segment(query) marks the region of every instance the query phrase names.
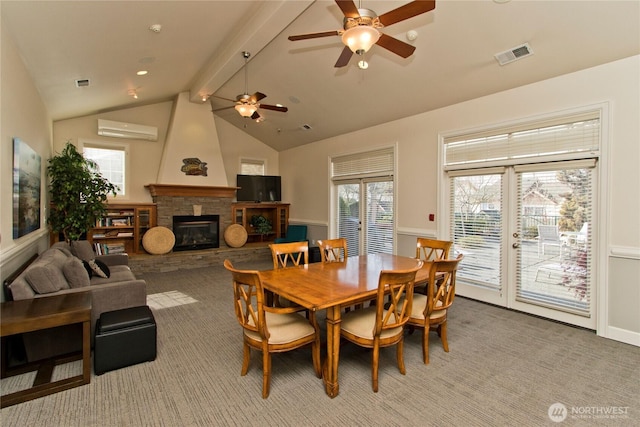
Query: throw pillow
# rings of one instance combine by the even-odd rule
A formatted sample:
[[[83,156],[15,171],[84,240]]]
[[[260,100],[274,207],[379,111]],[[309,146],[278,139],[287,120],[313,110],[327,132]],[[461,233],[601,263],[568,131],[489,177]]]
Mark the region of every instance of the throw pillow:
[[[37,263],[28,268],[25,274],[25,278],[29,284],[36,293],[41,294],[56,292],[67,287],[67,283],[60,267],[56,266],[53,262]]]
[[[83,265],[83,266],[87,273],[90,279],[93,275],[93,271],[91,267],[88,262],[88,261],[83,260],[81,261]]]
[[[95,259],[95,254],[91,245],[87,240],[79,240],[77,241],[71,241],[70,245],[72,254],[78,258],[84,261],[89,261]]]
[[[67,260],[63,266],[62,270],[65,277],[71,289],[72,288],[78,288],[88,286],[90,285],[90,278],[88,274],[83,265],[83,262],[77,258],[72,257]]]
[[[93,273],[94,274],[100,277],[105,278],[109,278],[110,276],[110,271],[108,267],[102,261],[94,259],[87,261]]]

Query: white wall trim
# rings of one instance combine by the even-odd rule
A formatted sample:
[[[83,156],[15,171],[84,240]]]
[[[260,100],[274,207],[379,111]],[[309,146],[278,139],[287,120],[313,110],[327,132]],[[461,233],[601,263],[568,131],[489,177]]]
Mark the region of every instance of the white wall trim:
[[[611,339],[635,346],[640,347],[640,333],[635,332],[610,326],[607,326],[606,329],[605,334],[602,334],[603,338]]]
[[[403,235],[421,237],[433,238],[437,238],[437,230],[433,229],[413,228],[402,227],[398,227],[396,231],[398,235]]]

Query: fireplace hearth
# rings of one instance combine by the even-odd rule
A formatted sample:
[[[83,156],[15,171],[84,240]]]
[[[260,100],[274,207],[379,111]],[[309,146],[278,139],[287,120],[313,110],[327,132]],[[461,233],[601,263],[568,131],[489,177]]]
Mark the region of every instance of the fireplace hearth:
[[[175,236],[175,243],[173,251],[197,250],[215,248],[219,248],[219,228],[220,224],[219,215],[203,215],[199,216],[183,215],[173,216],[173,232]]]

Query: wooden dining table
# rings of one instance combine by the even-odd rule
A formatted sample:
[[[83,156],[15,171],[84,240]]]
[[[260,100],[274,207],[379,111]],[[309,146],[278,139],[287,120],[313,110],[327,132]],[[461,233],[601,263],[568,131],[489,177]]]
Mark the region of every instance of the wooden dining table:
[[[338,372],[338,363],[339,359],[341,311],[345,307],[371,300],[376,297],[380,272],[384,270],[401,270],[414,268],[419,261],[414,258],[387,254],[371,254],[349,257],[343,262],[319,263],[307,264],[303,266],[273,270],[261,271],[260,275],[265,289],[281,296],[309,310],[316,311],[326,309],[327,337],[327,356],[323,366],[323,376],[326,392],[332,398],[339,394]],[[428,281],[428,268],[426,263],[416,274],[416,283]]]

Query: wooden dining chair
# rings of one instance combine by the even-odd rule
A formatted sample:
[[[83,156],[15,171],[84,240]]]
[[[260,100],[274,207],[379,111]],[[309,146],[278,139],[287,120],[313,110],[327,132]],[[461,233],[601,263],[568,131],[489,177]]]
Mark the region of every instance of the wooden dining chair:
[[[429,333],[432,329],[437,332],[442,341],[445,352],[449,352],[447,337],[447,313],[453,302],[455,295],[456,272],[459,264],[464,257],[461,253],[456,259],[444,260],[436,260],[429,263],[429,278],[426,295],[415,293],[413,299],[412,311],[407,324],[410,331],[417,327],[423,330],[422,344],[424,365],[429,363]]]
[[[451,241],[417,237],[416,253],[415,257],[426,262],[443,259],[448,259],[451,247],[454,243]],[[422,282],[415,285],[416,291],[418,293],[422,293],[426,294],[426,283]]]
[[[396,354],[398,367],[403,376],[406,372],[403,353],[404,326],[408,321],[412,308],[413,289],[416,273],[422,266],[422,261],[418,261],[416,267],[406,270],[381,270],[379,277],[376,304],[365,308],[348,312],[343,315],[341,325],[341,337],[360,346],[373,349],[372,364],[372,385],[374,393],[378,391],[378,380],[379,348],[396,345]]]
[[[282,308],[270,307],[265,304],[263,287],[260,276],[258,271],[235,269],[229,260],[224,260],[224,267],[232,273],[234,308],[237,320],[243,329],[243,360],[241,372],[241,377],[247,374],[250,362],[250,352],[251,348],[262,351],[263,375],[263,381],[262,398],[267,398],[270,390],[271,368],[271,354],[293,350],[311,344],[313,365],[317,377],[321,378],[320,347],[320,334],[315,315],[312,311],[307,319],[296,312],[295,308]]]
[[[273,263],[273,269],[276,270],[282,268],[302,266],[308,264],[309,258],[309,250],[307,241],[301,242],[275,243],[269,245],[271,251]],[[280,296],[274,296],[274,304],[277,306],[287,307],[296,306],[294,303]],[[300,310],[304,310],[303,308],[298,306]]]
[[[449,241],[425,238],[417,238],[416,253],[415,257],[426,262],[438,259],[448,259],[451,246],[452,246],[453,242]]]
[[[337,238],[335,239],[330,239],[318,240],[317,243],[320,250],[321,262],[341,262],[345,261],[348,256],[347,242],[345,238]]]

